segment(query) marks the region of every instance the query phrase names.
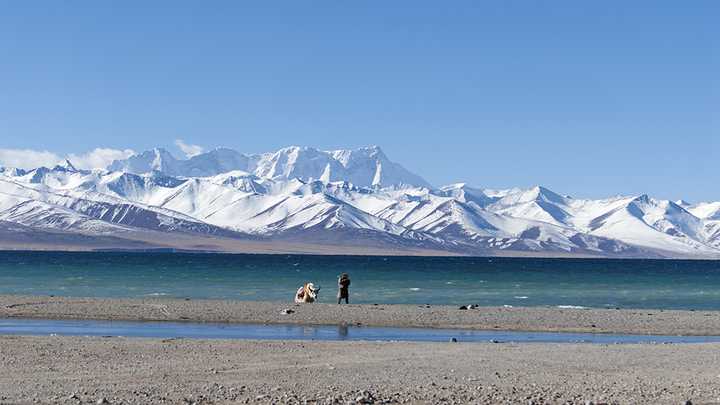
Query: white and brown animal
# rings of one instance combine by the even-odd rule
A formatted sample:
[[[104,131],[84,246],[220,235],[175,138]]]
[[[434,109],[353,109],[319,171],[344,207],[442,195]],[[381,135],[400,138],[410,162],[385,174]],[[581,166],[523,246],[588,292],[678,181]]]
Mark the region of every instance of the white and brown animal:
[[[301,287],[297,290],[294,301],[296,303],[312,303],[316,301],[319,293],[320,287],[315,287],[313,283],[306,283]]]

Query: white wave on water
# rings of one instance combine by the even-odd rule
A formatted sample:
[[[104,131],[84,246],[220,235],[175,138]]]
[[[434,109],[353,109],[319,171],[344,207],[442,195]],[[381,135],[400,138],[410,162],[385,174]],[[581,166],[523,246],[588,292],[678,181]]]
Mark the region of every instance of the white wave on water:
[[[144,294],[147,296],[167,296],[168,294],[169,293],[155,292],[154,293]]]
[[[420,288],[415,287],[413,288],[408,288],[412,291],[420,291]]]
[[[557,308],[564,309],[584,309],[587,307],[582,306],[570,305],[558,305]]]
[[[528,296],[514,296],[515,299],[528,299]]]

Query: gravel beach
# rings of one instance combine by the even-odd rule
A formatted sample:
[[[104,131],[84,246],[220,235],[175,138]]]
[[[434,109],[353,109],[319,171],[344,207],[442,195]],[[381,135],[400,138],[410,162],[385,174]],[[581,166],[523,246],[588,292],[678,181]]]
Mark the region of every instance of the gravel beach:
[[[703,404],[720,403],[720,344],[605,344],[351,342],[160,339],[105,337],[28,336],[0,336],[0,404],[60,403],[65,404],[192,404],[277,403],[346,404],[350,403],[545,404]],[[115,299],[21,296],[0,296],[0,318],[90,319],[260,323],[325,324],[343,323],[380,326],[655,334],[720,335],[720,313],[692,311],[483,307],[465,310],[450,306],[293,304],[289,303],[167,299]]]
[[[71,298],[40,296],[0,296],[0,318],[88,319],[185,321],[206,322],[311,324],[321,325],[354,324],[373,326],[417,327],[489,330],[548,331],[640,334],[689,335],[720,335],[720,311],[676,311],[623,309],[583,309],[540,307],[482,307],[463,310],[456,306],[402,305],[372,305],[296,304],[285,302],[232,301],[216,300]],[[283,313],[290,308],[292,313]]]
[[[686,404],[707,404],[720,402],[720,344],[660,345],[523,344],[455,343],[306,342],[99,338],[77,337],[22,337],[0,336],[0,403],[125,404],[233,404],[237,403],[316,404],[378,403],[477,404]]]

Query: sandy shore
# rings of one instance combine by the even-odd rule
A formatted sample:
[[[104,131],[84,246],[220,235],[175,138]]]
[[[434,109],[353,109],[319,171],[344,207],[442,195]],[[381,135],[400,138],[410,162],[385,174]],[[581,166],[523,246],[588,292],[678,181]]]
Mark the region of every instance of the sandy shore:
[[[109,299],[30,296],[0,296],[0,317],[63,319],[154,320],[212,322],[317,324],[337,325],[342,323],[381,326],[452,328],[494,330],[553,331],[609,333],[685,335],[720,335],[720,311],[677,311],[614,309],[565,309],[540,307],[526,308],[483,307],[475,309],[461,310],[454,306],[380,305],[356,305],[310,304],[298,305],[291,303],[211,300],[147,299]],[[284,309],[291,309],[294,313],[284,314]]]
[[[584,404],[588,403],[651,404],[707,404],[720,402],[720,344],[652,345],[497,344],[330,342],[222,341],[63,337],[22,337],[0,336],[0,403],[65,403],[158,404],[313,403],[371,403]]]

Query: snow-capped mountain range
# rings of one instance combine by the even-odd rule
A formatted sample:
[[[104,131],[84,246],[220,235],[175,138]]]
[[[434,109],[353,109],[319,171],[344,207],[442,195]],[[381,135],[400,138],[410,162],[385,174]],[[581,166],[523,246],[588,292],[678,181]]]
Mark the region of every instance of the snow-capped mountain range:
[[[0,247],[29,248],[178,248],[193,250],[339,253],[376,252],[491,255],[574,255],[618,257],[720,258],[720,202],[693,204],[654,199],[646,195],[618,197],[599,200],[574,199],[539,186],[528,189],[489,190],[458,184],[436,187],[391,160],[377,146],[352,150],[324,151],[303,147],[288,147],[273,153],[247,155],[223,147],[182,160],[159,148],[116,161],[103,170],[79,170],[69,161],[52,168],[41,167],[31,170],[0,168]]]

